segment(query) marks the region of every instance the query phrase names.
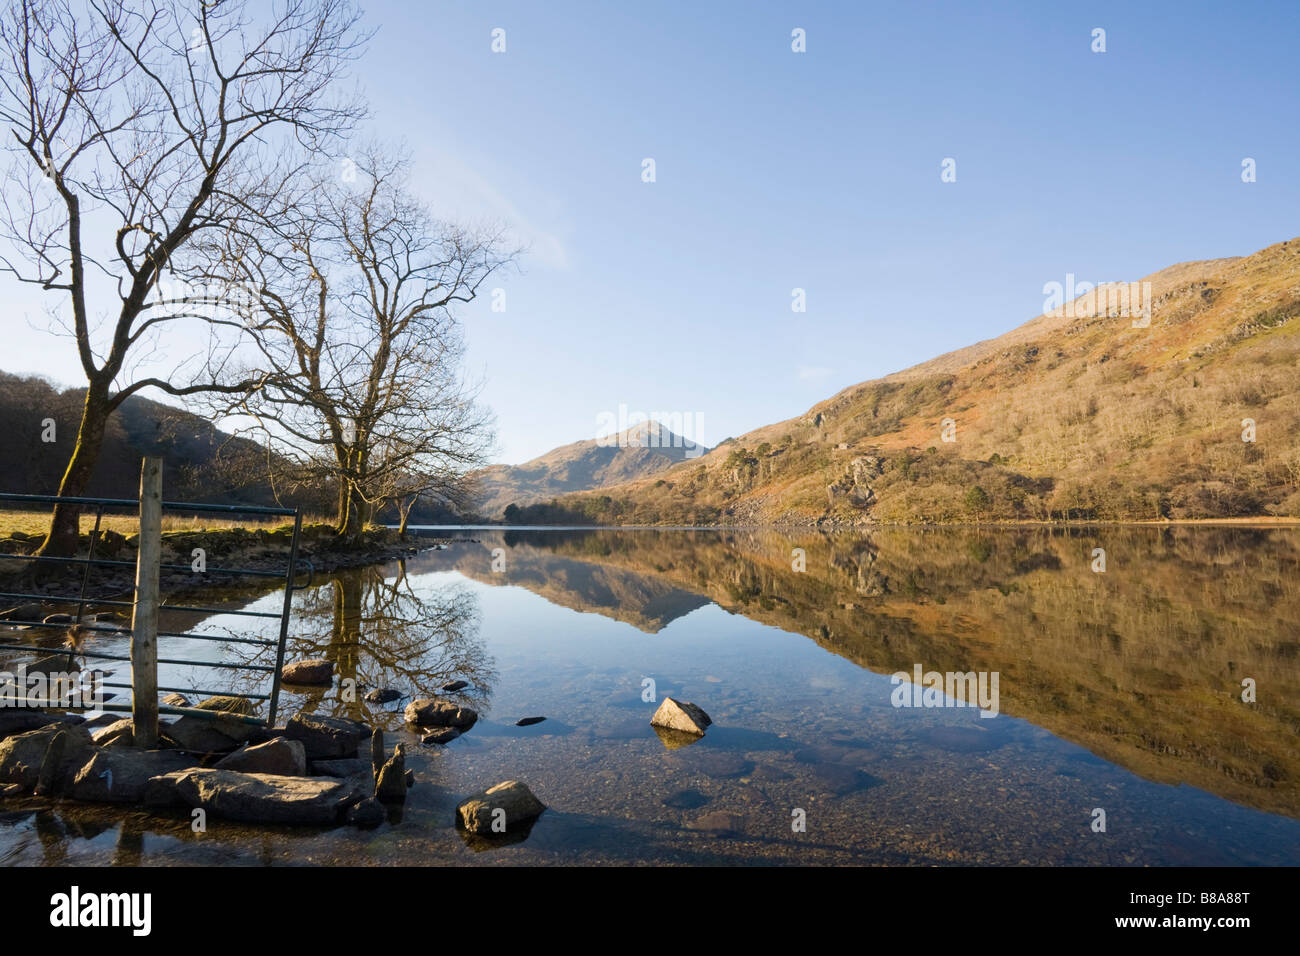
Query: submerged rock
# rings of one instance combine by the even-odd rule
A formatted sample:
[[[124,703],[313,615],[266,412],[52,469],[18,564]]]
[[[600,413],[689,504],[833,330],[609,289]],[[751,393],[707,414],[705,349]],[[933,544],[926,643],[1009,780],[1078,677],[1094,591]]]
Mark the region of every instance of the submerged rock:
[[[663,805],[677,809],[696,809],[710,802],[710,798],[694,789],[685,789],[672,794],[662,801]]]
[[[324,659],[306,659],[285,665],[281,673],[282,681],[289,684],[322,686],[329,685],[333,682],[334,670],[334,663]]]
[[[301,741],[279,737],[263,743],[247,745],[223,758],[212,766],[216,769],[230,770],[245,773],[258,773],[288,776],[305,776],[307,772],[306,751]]]
[[[371,690],[365,694],[364,698],[367,702],[377,704],[386,704],[400,699],[405,696],[402,692],[392,688],[377,688]]]
[[[422,745],[444,745],[461,736],[461,731],[451,727],[435,729],[429,733],[424,735],[421,739]]]
[[[516,781],[505,781],[465,800],[457,808],[458,819],[462,827],[470,832],[485,834],[504,832],[535,819],[547,808],[524,783]]]
[[[713,721],[700,707],[692,703],[682,702],[670,697],[665,698],[651,719],[651,725],[684,733],[702,736]]]
[[[739,833],[743,828],[744,818],[737,814],[721,810],[709,812],[687,824],[690,829],[711,834],[720,835]]]
[[[377,798],[369,797],[361,801],[349,809],[347,816],[348,823],[361,828],[374,828],[383,823],[386,817],[386,811]]]
[[[452,727],[462,730],[470,728],[477,720],[478,715],[473,709],[434,699],[425,698],[412,701],[405,709],[404,715],[406,722],[420,726],[429,726]]]
[[[470,686],[468,681],[458,679],[445,683],[440,689],[445,692],[455,692]]]

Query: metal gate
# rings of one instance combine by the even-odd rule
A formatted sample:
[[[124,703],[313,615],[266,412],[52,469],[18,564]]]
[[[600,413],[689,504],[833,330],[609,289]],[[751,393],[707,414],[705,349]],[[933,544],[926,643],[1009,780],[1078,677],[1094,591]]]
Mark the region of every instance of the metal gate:
[[[295,509],[163,501],[162,512],[190,516],[213,514],[267,517],[283,517],[292,521],[292,533],[285,571],[208,566],[199,573],[190,565],[159,563],[160,570],[228,576],[232,582],[241,578],[274,578],[284,581],[283,603],[280,612],[240,610],[188,604],[158,604],[161,611],[230,615],[278,620],[278,636],[275,640],[158,630],[158,663],[210,669],[218,673],[245,671],[272,675],[270,694],[204,687],[157,686],[157,693],[177,693],[208,697],[218,695],[247,698],[256,714],[259,702],[269,702],[267,716],[237,717],[245,722],[275,726],[293,593],[311,585],[314,571],[310,561],[298,555],[303,516]],[[88,632],[121,633],[123,628],[83,621],[87,606],[136,609],[138,596],[133,585],[129,590],[133,600],[92,598],[88,594],[92,566],[136,568],[136,562],[96,556],[96,547],[103,538],[101,524],[105,513],[125,510],[139,513],[139,500],[48,496],[0,493],[0,504],[52,506],[61,501],[94,513],[94,522],[85,556],[61,557],[0,553],[0,560],[29,562],[33,568],[43,564],[82,565],[79,592],[71,595],[0,590],[0,601],[48,602],[77,608],[70,621],[10,621],[43,630],[66,630],[75,625]],[[274,648],[275,665],[178,659],[162,654],[164,643],[179,639]],[[158,704],[157,713],[188,715],[211,719],[236,717],[231,712]],[[75,656],[88,660],[132,662],[129,655],[107,653],[90,648],[78,649]],[[0,642],[0,650],[35,652],[49,649],[40,645]],[[99,709],[116,712],[131,712],[131,705],[104,703]],[[132,683],[101,681],[100,687],[133,690]],[[295,584],[299,564],[306,565],[307,583]],[[17,577],[0,578],[0,587]]]

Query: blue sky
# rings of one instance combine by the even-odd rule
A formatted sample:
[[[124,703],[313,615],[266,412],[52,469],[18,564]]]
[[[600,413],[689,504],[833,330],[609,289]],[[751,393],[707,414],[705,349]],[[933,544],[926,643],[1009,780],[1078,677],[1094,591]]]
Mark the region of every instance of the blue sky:
[[[379,30],[356,72],[374,110],[373,134],[405,141],[415,154],[415,185],[444,216],[504,219],[530,247],[520,272],[503,277],[507,311],[491,312],[485,299],[465,312],[470,365],[498,419],[499,460],[517,462],[594,433],[599,415],[619,409],[691,412],[706,444],[798,413],[841,388],[1003,332],[1042,312],[1045,282],[1131,280],[1178,261],[1245,254],[1300,233],[1300,76],[1294,68],[1300,6],[1283,3],[709,3],[530,2],[369,3],[366,18]],[[36,314],[3,367],[79,383],[73,343],[49,338]],[[956,160],[957,182],[940,182],[941,162]],[[1242,183],[1241,162],[1256,160],[1258,182]],[[1106,30],[1106,53],[1091,52],[1093,28]],[[794,28],[806,30],[807,53],[790,50]],[[505,29],[506,53],[491,52],[493,28]],[[19,312],[35,299],[5,283]],[[807,312],[791,311],[794,288],[806,289]],[[642,183],[642,160],[655,159],[656,182]]]

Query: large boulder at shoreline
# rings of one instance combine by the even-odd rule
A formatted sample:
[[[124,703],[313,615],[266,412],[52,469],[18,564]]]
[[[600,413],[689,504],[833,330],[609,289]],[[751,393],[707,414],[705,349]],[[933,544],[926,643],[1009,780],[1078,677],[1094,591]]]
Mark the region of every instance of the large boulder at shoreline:
[[[413,700],[405,709],[404,716],[407,723],[423,727],[452,727],[462,731],[471,727],[478,719],[477,713],[471,708],[458,706],[450,702],[427,698]]]
[[[666,697],[651,719],[651,725],[684,733],[703,736],[713,720],[699,707],[692,703],[682,702],[670,697]]]
[[[49,782],[55,793],[70,785],[77,772],[89,759],[95,748],[89,731],[79,725],[56,723],[35,730],[11,736],[0,742],[0,783],[19,784],[25,791],[36,788],[51,743],[57,734],[63,733],[65,737],[57,763],[46,772]]]
[[[284,665],[281,675],[282,681],[287,684],[325,686],[332,684],[334,675],[334,663],[324,659],[307,659]]]
[[[248,823],[314,825],[329,825],[340,821],[348,808],[362,796],[352,787],[338,781],[326,778],[242,773],[214,768],[183,770],[153,778],[145,795],[145,804],[153,806],[184,806],[193,809],[202,809],[216,817]]]
[[[76,800],[117,803],[139,803],[150,779],[156,776],[193,766],[193,759],[174,751],[138,751],[121,748],[97,750],[74,777],[69,795]]]
[[[547,808],[524,783],[516,781],[505,781],[471,797],[457,807],[458,821],[463,828],[473,833],[484,834],[507,832],[511,829],[527,823],[540,815]]]
[[[291,776],[307,776],[307,761],[305,748],[301,741],[279,737],[260,744],[250,744],[228,755],[213,765],[215,769],[230,770],[245,773],[258,773]]]
[[[288,720],[283,736],[302,742],[308,760],[324,760],[355,757],[363,734],[358,724],[348,719],[301,713]]]
[[[161,734],[174,745],[175,749],[196,753],[223,753],[233,750],[248,741],[258,730],[257,726],[243,721],[234,716],[218,716],[213,719],[186,714],[170,724],[160,725]]]

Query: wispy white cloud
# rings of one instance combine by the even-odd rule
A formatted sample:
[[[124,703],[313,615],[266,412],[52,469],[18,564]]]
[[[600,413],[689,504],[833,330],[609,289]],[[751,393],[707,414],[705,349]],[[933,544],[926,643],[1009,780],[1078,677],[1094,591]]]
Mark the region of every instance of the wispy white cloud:
[[[565,227],[555,222],[546,225],[535,216],[527,214],[521,206],[485,176],[454,152],[446,149],[421,149],[418,154],[417,186],[435,204],[435,211],[450,218],[485,218],[504,222],[515,239],[528,248],[528,260],[556,269],[569,269],[571,260],[564,235]],[[551,208],[549,218],[560,219],[558,208]]]

